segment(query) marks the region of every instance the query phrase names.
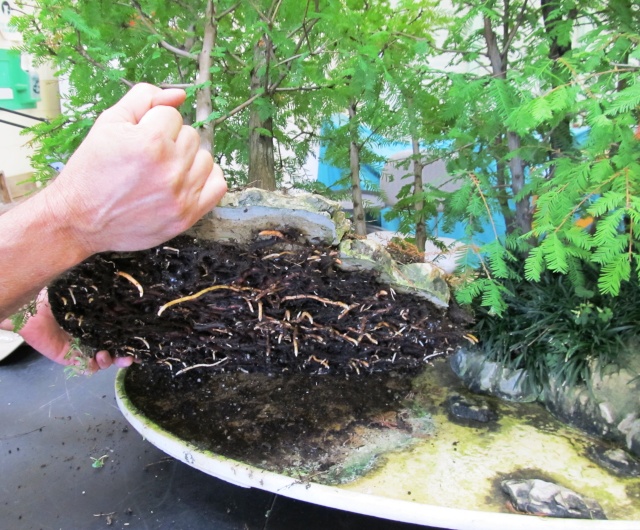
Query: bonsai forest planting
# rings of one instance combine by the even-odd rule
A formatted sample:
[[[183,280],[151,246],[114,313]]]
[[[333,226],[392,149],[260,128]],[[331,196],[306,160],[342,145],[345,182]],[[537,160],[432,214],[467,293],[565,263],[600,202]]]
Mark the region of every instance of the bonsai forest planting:
[[[478,404],[463,389],[437,403],[419,398],[424,389],[440,396],[436,386],[419,378],[446,358],[468,388],[512,400],[541,402],[559,417],[625,450],[627,479],[634,475],[640,450],[638,361],[640,252],[640,10],[633,0],[581,3],[565,0],[483,2],[452,0],[446,8],[430,1],[211,0],[104,2],[39,0],[12,19],[34,61],[50,61],[71,87],[61,115],[30,129],[39,148],[32,162],[42,183],[56,177],[50,161],[67,161],[96,118],[138,81],[186,89],[188,99],[180,111],[224,170],[231,193],[220,206],[187,233],[148,251],[98,254],[53,282],[48,291],[57,321],[77,339],[84,356],[99,348],[140,361],[126,375],[127,390],[137,405],[181,437],[233,458],[248,458],[248,447],[259,446],[253,462],[281,472],[296,471],[332,484],[347,483],[379,465],[375,457],[358,459],[345,448],[361,445],[369,456],[420,445],[432,434],[439,406],[479,410],[492,425],[506,405]],[[455,269],[445,272],[425,258],[428,247],[455,258]],[[552,477],[539,473],[523,486],[501,476],[503,490],[533,490]],[[585,502],[585,517],[597,518],[616,511]],[[371,231],[394,232],[390,245],[372,243]],[[199,435],[180,421],[201,421]],[[526,412],[529,423],[544,424],[535,413]],[[445,168],[445,177],[432,178],[437,164]],[[396,178],[392,197],[384,185]],[[626,402],[613,387],[625,388]]]

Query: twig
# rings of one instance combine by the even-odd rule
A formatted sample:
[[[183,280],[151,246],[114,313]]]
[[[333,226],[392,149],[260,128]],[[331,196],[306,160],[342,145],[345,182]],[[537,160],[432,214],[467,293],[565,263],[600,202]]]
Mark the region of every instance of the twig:
[[[44,427],[43,425],[42,427],[36,428],[30,431],[13,435],[8,436],[0,437],[0,441],[2,441],[20,437],[23,436],[39,431],[41,431]]]
[[[132,4],[137,10],[140,16],[142,22],[152,34],[159,36],[161,38],[158,43],[164,48],[174,54],[181,57],[187,58],[194,61],[198,59],[198,55],[177,47],[171,44],[164,39],[162,35],[158,32],[150,21],[149,18],[143,10],[139,2],[132,0]]]
[[[446,355],[448,353],[446,352],[435,352],[435,353],[428,355],[423,358],[423,362],[425,362],[433,358],[434,358]]]

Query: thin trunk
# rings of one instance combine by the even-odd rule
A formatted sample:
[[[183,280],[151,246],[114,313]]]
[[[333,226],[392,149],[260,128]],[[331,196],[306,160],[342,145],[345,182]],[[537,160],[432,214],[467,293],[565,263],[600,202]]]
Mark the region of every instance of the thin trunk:
[[[549,58],[553,60],[554,64],[552,70],[552,87],[557,87],[568,82],[570,75],[558,66],[557,61],[566,54],[571,51],[571,42],[569,39],[566,44],[561,45],[555,32],[555,26],[562,21],[560,17],[557,13],[559,6],[557,0],[541,0],[541,8],[545,31],[549,40]],[[571,133],[571,117],[567,115],[551,132],[550,141],[552,149],[550,158],[555,159],[573,150],[573,141]],[[577,16],[577,10],[573,9],[568,14],[569,19],[574,20]]]
[[[414,136],[412,139],[413,163],[414,183],[414,197],[419,197],[414,204],[415,212],[415,242],[417,249],[421,252],[425,252],[426,238],[426,228],[424,210],[423,192],[424,192],[422,175],[424,167],[420,150],[419,139]]]
[[[507,191],[507,165],[504,161],[501,152],[504,151],[503,142],[503,135],[498,135],[494,141],[494,148],[496,152],[495,163],[496,161],[496,179],[498,190],[497,198],[503,216],[505,220],[505,224],[508,228],[508,232],[512,232],[515,228],[514,221],[514,214],[509,203],[509,195]]]
[[[356,234],[362,236],[366,236],[366,224],[365,215],[360,184],[360,151],[357,124],[355,120],[356,112],[356,104],[352,102],[349,106],[349,114],[351,130],[350,155],[350,167],[352,187],[353,217],[354,229]]]
[[[500,51],[497,40],[489,18],[485,16],[484,23],[484,35],[487,46],[487,50],[494,77],[505,80],[507,71],[506,50]],[[516,229],[525,234],[531,230],[533,214],[530,195],[527,195],[515,203],[515,222],[507,226],[507,230],[510,234]],[[509,164],[511,175],[511,187],[514,196],[520,193],[524,187],[525,181],[524,161],[518,155],[510,157]],[[521,138],[516,132],[506,131],[508,153],[513,153],[521,148]]]
[[[204,121],[210,116],[213,110],[212,105],[212,93],[210,83],[211,79],[212,51],[214,47],[217,35],[217,25],[215,19],[215,9],[213,0],[208,0],[205,15],[205,22],[202,51],[200,52],[198,60],[199,64],[197,82],[202,87],[198,90],[196,98],[196,121]],[[213,124],[209,122],[199,129],[201,148],[210,152],[214,155],[214,129]]]
[[[273,120],[272,116],[262,117],[258,105],[251,105],[249,121],[249,163],[248,178],[250,185],[263,189],[272,191],[276,189],[273,132]],[[267,90],[268,86],[268,67],[271,51],[271,43],[268,36],[264,35],[254,47],[254,67],[251,73],[250,87],[252,96],[263,92],[263,97],[271,97]]]
[[[532,227],[533,211],[530,195],[526,195],[523,199],[516,201],[515,225],[522,233],[526,233],[530,231]],[[523,189],[525,185],[525,180],[524,163],[521,157],[515,155],[509,161],[509,165],[511,173],[511,187],[514,196],[519,194]],[[507,132],[507,144],[510,153],[520,150],[521,145],[521,139],[515,132]]]

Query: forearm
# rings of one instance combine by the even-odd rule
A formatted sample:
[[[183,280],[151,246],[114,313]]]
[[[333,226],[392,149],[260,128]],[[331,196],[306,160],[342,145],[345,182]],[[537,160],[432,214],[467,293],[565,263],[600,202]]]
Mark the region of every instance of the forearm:
[[[195,129],[184,125],[180,113],[174,108],[184,101],[186,94],[179,90],[164,90],[148,85],[137,85],[116,104],[100,116],[83,142],[54,181],[37,195],[0,216],[0,321],[29,301],[58,275],[97,252],[139,250],[153,247],[186,230],[217,204],[227,190],[221,168],[214,163],[210,153],[200,149],[199,137]]]
[[[3,214],[7,212],[16,206],[17,206],[17,203],[10,203],[4,204],[0,204],[0,216]]]
[[[65,219],[65,213],[61,211],[51,193],[46,189],[0,216],[0,322],[34,298],[42,288],[67,269],[81,262],[89,256],[88,252],[77,242],[69,219]]]

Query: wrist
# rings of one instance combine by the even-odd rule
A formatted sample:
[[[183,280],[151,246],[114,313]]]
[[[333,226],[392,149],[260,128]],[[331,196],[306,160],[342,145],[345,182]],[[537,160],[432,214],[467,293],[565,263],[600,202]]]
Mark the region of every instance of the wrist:
[[[83,235],[83,227],[90,225],[90,220],[81,218],[78,212],[78,205],[72,204],[72,199],[66,194],[64,189],[58,189],[55,181],[36,196],[40,201],[40,220],[43,225],[41,229],[47,234],[56,247],[64,253],[61,257],[61,265],[65,270],[74,266],[91,256],[95,251],[87,239]]]

